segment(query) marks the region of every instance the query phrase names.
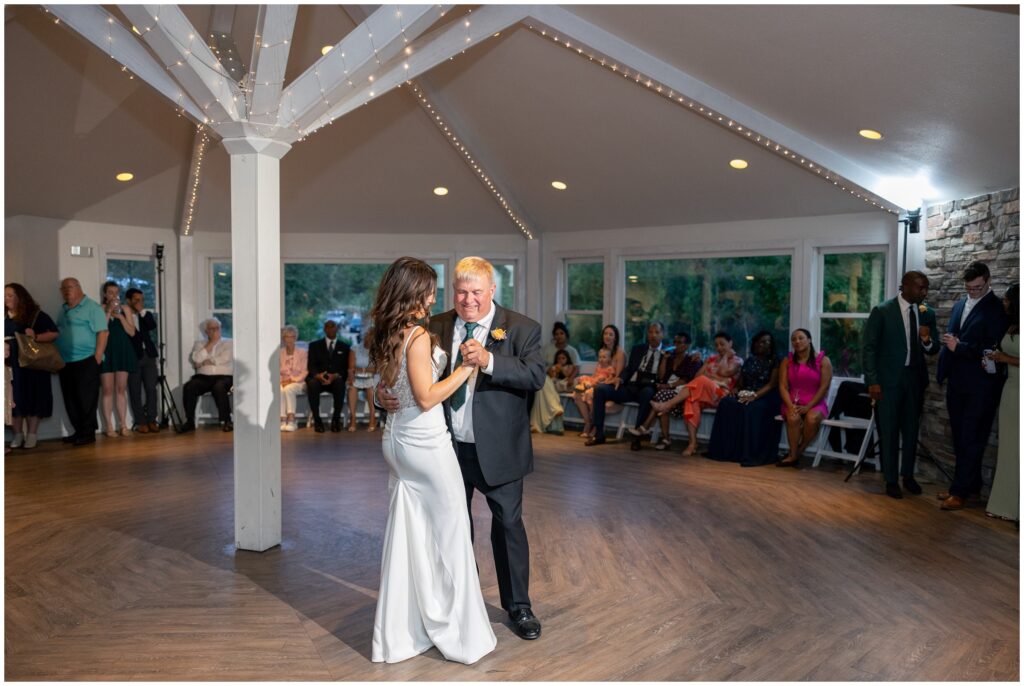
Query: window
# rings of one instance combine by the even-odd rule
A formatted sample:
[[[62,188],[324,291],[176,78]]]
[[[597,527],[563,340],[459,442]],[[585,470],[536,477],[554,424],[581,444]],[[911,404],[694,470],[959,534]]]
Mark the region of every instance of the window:
[[[516,265],[514,261],[507,261],[493,260],[491,262],[495,271],[495,282],[497,286],[494,299],[501,306],[508,309],[515,310],[516,306]]]
[[[706,352],[713,350],[713,336],[718,331],[725,331],[733,337],[734,349],[743,357],[748,356],[751,339],[760,330],[764,329],[774,334],[779,351],[788,346],[788,336],[791,281],[791,257],[787,255],[772,256],[743,256],[719,258],[626,260],[625,265],[625,346],[631,346],[646,340],[646,323],[651,320],[661,320],[666,326],[666,337],[682,330],[689,333],[695,346]]]
[[[565,265],[566,287],[566,322],[571,334],[570,342],[579,352],[581,360],[588,361],[596,360],[596,349],[601,346],[601,332],[604,320],[604,261],[567,261]]]
[[[339,337],[354,343],[369,327],[369,313],[374,301],[379,283],[390,263],[285,263],[284,268],[284,287],[285,299],[284,322],[296,326],[299,331],[299,340],[310,341],[323,337],[322,323],[327,319],[333,319],[339,323]],[[435,263],[431,265],[438,273],[436,301],[432,309],[432,315],[444,311],[445,276],[445,263]]]
[[[210,310],[212,315],[222,322],[222,336],[226,338],[233,338],[232,323],[233,318],[232,309],[232,267],[230,262],[211,262],[211,284],[210,293],[211,305]]]
[[[120,286],[122,302],[126,300],[126,293],[129,288],[136,288],[142,292],[146,309],[152,311],[157,319],[159,318],[156,276],[156,266],[153,258],[129,257],[107,259],[107,280],[116,282]],[[157,336],[153,335],[154,343],[158,343]]]
[[[863,373],[860,357],[861,335],[871,308],[884,300],[886,257],[884,250],[868,252],[839,252],[823,254],[823,260],[819,344],[815,347],[827,352],[837,376],[858,376]]]

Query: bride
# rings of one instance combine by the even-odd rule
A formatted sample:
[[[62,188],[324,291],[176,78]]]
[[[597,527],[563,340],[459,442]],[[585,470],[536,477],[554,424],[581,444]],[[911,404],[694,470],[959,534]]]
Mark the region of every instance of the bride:
[[[436,271],[423,261],[405,256],[392,263],[382,279],[372,311],[371,355],[384,383],[399,400],[400,411],[389,415],[382,437],[384,458],[389,468],[389,515],[385,533],[381,577],[372,644],[372,661],[393,663],[407,659],[436,646],[446,659],[471,664],[493,650],[496,644],[482,596],[472,545],[463,481],[441,403],[471,378],[475,368],[463,364],[441,382],[437,378],[447,366],[447,356],[423,324],[435,299]]]

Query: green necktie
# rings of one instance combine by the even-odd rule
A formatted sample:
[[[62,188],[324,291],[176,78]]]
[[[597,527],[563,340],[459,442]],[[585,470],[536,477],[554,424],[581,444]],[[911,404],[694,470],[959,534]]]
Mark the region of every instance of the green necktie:
[[[466,400],[468,379],[452,394],[451,407],[453,411],[457,411],[464,405]],[[473,330],[480,324],[473,322],[465,322],[466,333],[461,343],[464,343],[472,337]],[[461,366],[462,360],[461,349],[457,354],[452,370],[453,372]]]

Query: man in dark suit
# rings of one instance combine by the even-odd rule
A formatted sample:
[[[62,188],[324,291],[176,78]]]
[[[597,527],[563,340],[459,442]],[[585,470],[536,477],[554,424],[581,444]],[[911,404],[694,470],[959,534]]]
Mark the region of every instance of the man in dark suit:
[[[158,352],[152,336],[158,325],[153,314],[145,309],[144,295],[139,289],[129,288],[125,294],[129,314],[134,317],[136,332],[131,341],[138,360],[138,370],[128,376],[128,389],[136,431],[140,433],[158,432],[160,427],[157,421],[158,404],[157,385],[158,372],[157,365]],[[145,392],[145,404],[142,400],[143,388]]]
[[[479,370],[443,404],[464,481],[472,533],[472,501],[474,490],[482,492],[492,513],[491,540],[502,607],[509,613],[514,632],[527,641],[540,637],[541,624],[532,611],[529,593],[529,547],[522,515],[523,478],[534,470],[528,406],[531,395],[542,388],[547,373],[541,351],[539,323],[494,303],[495,284],[493,266],[481,257],[466,257],[456,265],[453,281],[455,309],[430,319],[429,327],[448,355],[449,363],[441,379],[464,361],[477,366]],[[381,390],[377,392],[380,405],[391,412],[397,409],[397,399]]]
[[[610,400],[617,403],[637,402],[639,406],[636,417],[635,427],[640,428],[650,411],[650,403],[656,391],[657,375],[661,359],[664,354],[661,345],[665,329],[661,323],[656,321],[648,323],[647,332],[647,342],[636,345],[631,351],[626,365],[618,377],[609,384],[600,384],[594,388],[593,415],[594,436],[586,441],[587,446],[605,443],[604,425],[605,413],[605,403]],[[633,441],[632,449],[640,450],[639,440]]]
[[[902,498],[902,491],[898,483],[898,474],[902,474],[904,489],[918,496],[923,490],[913,477],[924,390],[928,383],[928,371],[924,356],[938,354],[939,346],[935,339],[936,323],[934,311],[922,304],[927,296],[929,283],[927,277],[919,271],[910,271],[903,275],[900,294],[872,308],[863,333],[862,360],[868,392],[875,404],[880,438],[881,458],[886,494],[894,498]],[[899,449],[902,434],[902,465]]]
[[[348,344],[337,338],[338,326],[334,320],[326,320],[323,325],[325,337],[309,343],[307,365],[308,373],[306,381],[308,401],[316,432],[323,433],[325,428],[320,415],[320,396],[322,392],[330,392],[333,397],[333,414],[331,422],[331,432],[341,432],[341,415],[346,389],[351,349]]]
[[[987,444],[1001,395],[1004,378],[994,368],[987,370],[983,356],[986,350],[995,349],[1008,327],[1008,320],[1000,300],[990,289],[990,271],[983,262],[972,262],[964,272],[966,296],[954,305],[947,331],[943,336],[937,374],[939,384],[948,380],[946,398],[956,460],[953,482],[948,493],[940,494],[943,510],[957,510],[963,507],[969,494],[980,493],[982,484],[981,470],[983,453]]]

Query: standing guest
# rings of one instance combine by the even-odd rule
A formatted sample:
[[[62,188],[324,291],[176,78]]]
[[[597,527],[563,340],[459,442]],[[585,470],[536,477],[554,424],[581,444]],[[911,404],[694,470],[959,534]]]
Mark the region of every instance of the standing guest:
[[[661,322],[653,321],[647,325],[647,341],[634,346],[630,354],[628,363],[621,373],[608,384],[601,384],[595,388],[593,404],[593,421],[594,435],[586,441],[586,446],[605,444],[604,425],[606,402],[611,401],[618,403],[637,402],[639,406],[635,425],[640,426],[649,412],[650,404],[656,390],[657,375],[664,352],[661,346],[665,328]]]
[[[297,398],[306,388],[305,382],[308,372],[307,350],[297,347],[298,331],[296,327],[291,325],[286,325],[282,330],[282,348],[279,355],[281,395],[281,404],[284,415],[281,420],[281,431],[292,432],[297,430],[295,415]]]
[[[542,347],[541,353],[546,363],[549,364],[553,361],[555,353],[559,350],[566,350],[569,354],[573,365],[579,365],[579,355],[577,350],[569,344],[570,333],[567,327],[562,321],[556,321],[552,328],[552,339]]]
[[[195,409],[199,397],[208,392],[213,395],[218,411],[218,419],[224,432],[233,431],[229,393],[233,385],[233,344],[231,340],[223,338],[221,322],[213,316],[202,322],[200,329],[205,335],[205,340],[200,340],[195,343],[189,357],[195,373],[183,387],[183,402],[187,420],[180,429],[181,433],[195,431]]]
[[[67,415],[74,431],[72,435],[64,438],[65,442],[78,446],[94,443],[97,429],[97,410],[100,386],[100,367],[108,340],[107,314],[99,304],[85,295],[78,280],[74,278],[65,278],[61,283],[60,288],[64,304],[58,317],[57,326],[60,334],[56,344],[66,366],[58,373]]]
[[[828,414],[826,397],[832,376],[832,365],[824,350],[815,354],[810,331],[801,328],[795,330],[791,336],[792,353],[782,362],[779,372],[779,384],[782,401],[781,414],[785,419],[790,455],[775,464],[780,467],[797,467],[800,456],[817,434],[821,423]]]
[[[1019,419],[1019,284],[1013,284],[1003,297],[1003,306],[1008,315],[1009,327],[999,346],[988,358],[1008,366],[1008,378],[1003,388],[999,412],[998,435],[998,460],[990,494],[986,509],[988,516],[1011,521],[1019,521],[1019,470],[1020,464]]]
[[[126,300],[136,332],[131,340],[136,354],[138,370],[128,375],[128,386],[133,416],[135,421],[135,430],[140,433],[157,433],[160,428],[157,422],[157,415],[159,399],[157,393],[158,370],[157,365],[158,351],[151,335],[157,328],[156,319],[151,311],[146,310],[143,292],[136,288],[130,288],[125,292]],[[145,403],[143,403],[143,389],[145,393]]]
[[[743,466],[756,466],[774,463],[778,460],[778,447],[782,426],[775,418],[781,399],[778,391],[779,365],[774,337],[769,331],[762,330],[753,337],[749,356],[743,364],[735,392],[721,400],[717,408],[708,448],[708,458],[721,461],[737,461]]]
[[[981,467],[983,455],[995,416],[1004,380],[994,365],[986,366],[985,351],[995,349],[1008,329],[1008,317],[999,299],[990,289],[990,271],[983,262],[972,262],[963,274],[966,296],[954,305],[947,331],[942,337],[937,377],[940,384],[948,380],[946,397],[956,462],[953,481],[948,492],[940,495],[943,510],[960,510],[969,495],[980,493],[982,485]]]
[[[680,387],[693,380],[704,364],[700,352],[688,352],[691,341],[689,334],[685,332],[679,332],[673,335],[673,353],[663,356],[657,377],[663,381],[656,384],[656,392],[651,403],[665,403],[675,397]],[[681,404],[675,406],[667,413],[660,414],[652,410],[641,426],[628,430],[638,439],[649,434],[651,427],[656,419],[660,421],[661,437],[653,447],[657,450],[664,450],[671,445],[670,432],[670,421],[672,417],[679,418],[683,417],[683,408]],[[634,438],[633,445],[639,445],[639,441]]]
[[[664,415],[681,404],[689,438],[688,444],[682,453],[685,457],[694,455],[698,449],[697,432],[703,410],[710,407],[716,407],[721,398],[730,393],[735,386],[743,360],[733,351],[731,335],[721,331],[715,334],[714,341],[717,354],[709,357],[693,380],[678,388],[675,395],[668,401],[651,404],[652,411]]]
[[[934,312],[922,304],[928,293],[929,283],[927,277],[919,271],[909,271],[902,277],[900,294],[872,309],[864,330],[862,343],[863,365],[868,392],[876,407],[885,490],[890,497],[902,499],[902,491],[897,481],[898,474],[902,474],[903,486],[910,494],[917,495],[923,491],[914,478],[918,436],[924,391],[928,384],[928,372],[924,354],[935,355],[940,349],[934,338],[936,323]],[[902,436],[902,465],[900,457],[900,436]]]
[[[352,432],[356,431],[358,394],[361,389],[368,395],[367,402],[369,414],[367,432],[376,431],[377,423],[376,409],[373,403],[372,394],[373,390],[380,381],[380,376],[377,372],[375,365],[371,363],[368,347],[369,335],[355,345],[350,356],[350,368],[348,374],[348,398],[350,417],[348,431]]]
[[[311,342],[308,351],[308,374],[306,381],[309,405],[316,432],[323,433],[325,429],[320,416],[320,393],[329,391],[333,397],[333,415],[331,423],[331,432],[341,432],[341,414],[345,396],[348,370],[355,366],[354,355],[347,343],[337,338],[338,326],[334,320],[326,320],[323,326],[325,338]]]
[[[10,448],[33,448],[37,445],[38,427],[41,418],[52,416],[53,401],[50,372],[20,367],[18,360],[19,351],[15,333],[25,334],[40,343],[53,342],[58,336],[58,330],[54,322],[37,304],[24,286],[18,283],[7,283],[5,287],[5,339],[9,344],[9,355],[4,359],[11,372],[12,392],[8,399],[13,403],[11,422],[13,435]]]
[[[106,314],[109,337],[100,371],[100,376],[102,391],[102,413],[107,426],[106,434],[109,438],[118,436],[118,431],[113,420],[112,413],[116,403],[118,423],[120,427],[120,435],[127,436],[132,433],[127,424],[127,412],[128,402],[127,391],[129,374],[136,372],[138,368],[135,350],[131,340],[135,333],[134,323],[120,300],[120,287],[116,282],[106,281],[101,288],[101,304]]]
[[[593,375],[585,375],[578,378],[575,388],[574,400],[584,421],[584,427],[579,437],[590,438],[592,434],[592,410],[594,389],[597,385],[609,383],[618,376],[612,363],[612,355],[608,348],[601,347],[598,352],[597,364]]]

